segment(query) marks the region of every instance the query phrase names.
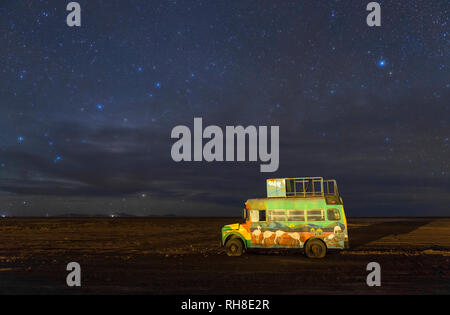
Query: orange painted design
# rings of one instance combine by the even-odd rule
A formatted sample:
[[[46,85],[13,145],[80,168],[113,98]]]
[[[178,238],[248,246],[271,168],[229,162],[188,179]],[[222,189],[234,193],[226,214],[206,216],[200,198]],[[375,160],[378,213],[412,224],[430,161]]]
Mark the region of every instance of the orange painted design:
[[[244,224],[240,225],[250,233],[250,227],[252,223],[251,220],[246,221]]]

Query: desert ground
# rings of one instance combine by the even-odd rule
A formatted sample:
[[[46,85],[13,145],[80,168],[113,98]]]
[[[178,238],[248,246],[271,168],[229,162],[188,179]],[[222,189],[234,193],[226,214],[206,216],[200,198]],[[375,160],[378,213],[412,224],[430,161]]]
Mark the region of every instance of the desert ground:
[[[237,218],[4,218],[0,219],[0,293],[5,294],[240,294],[250,295],[271,294],[450,294],[450,218],[349,218],[350,249],[342,251],[330,251],[323,260],[310,260],[304,256],[302,250],[251,250],[241,257],[228,257],[219,245],[221,226],[241,221]],[[69,288],[66,284],[66,265],[73,260],[81,265],[82,286]],[[381,266],[381,287],[368,287],[366,283],[368,262],[378,262]]]

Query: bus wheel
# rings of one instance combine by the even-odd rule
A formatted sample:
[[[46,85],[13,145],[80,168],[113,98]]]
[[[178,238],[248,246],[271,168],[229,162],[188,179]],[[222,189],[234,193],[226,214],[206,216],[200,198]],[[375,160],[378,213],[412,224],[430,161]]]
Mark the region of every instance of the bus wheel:
[[[313,240],[308,241],[305,247],[305,253],[308,258],[321,258],[325,257],[327,249],[326,250],[326,245],[322,241],[317,239],[313,239]]]
[[[227,241],[225,245],[225,249],[228,256],[240,256],[242,255],[244,251],[244,247],[243,243],[240,239],[236,238],[235,238]]]

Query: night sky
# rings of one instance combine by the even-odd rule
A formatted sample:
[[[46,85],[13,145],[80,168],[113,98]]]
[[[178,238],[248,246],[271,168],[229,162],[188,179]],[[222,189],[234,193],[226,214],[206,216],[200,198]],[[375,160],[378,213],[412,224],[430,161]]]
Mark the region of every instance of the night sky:
[[[348,216],[404,215],[409,216],[450,215],[449,121],[450,117],[450,1],[416,0],[379,1],[382,8],[382,27],[368,27],[366,23],[368,0],[319,1],[216,0],[158,1],[81,0],[82,26],[70,28],[66,24],[66,5],[71,1],[2,0],[0,6],[0,214],[15,215],[105,214],[125,212],[136,215],[190,215],[215,216],[240,215],[245,199],[266,196],[265,178],[319,176],[337,179]],[[259,173],[260,162],[174,162],[171,157],[171,129],[178,125],[193,127],[194,117],[203,117],[203,125],[280,126],[280,167],[276,173]]]

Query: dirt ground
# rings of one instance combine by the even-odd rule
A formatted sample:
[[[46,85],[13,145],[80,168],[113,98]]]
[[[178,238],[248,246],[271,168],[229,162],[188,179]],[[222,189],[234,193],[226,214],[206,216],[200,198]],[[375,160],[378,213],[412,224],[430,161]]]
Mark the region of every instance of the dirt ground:
[[[350,250],[329,252],[326,258],[321,260],[311,260],[306,258],[301,250],[251,250],[241,257],[228,257],[219,245],[221,225],[239,222],[236,218],[44,218],[40,219],[20,218],[2,218],[0,222],[0,293],[7,294],[35,293],[40,294],[60,293],[67,294],[245,294],[253,295],[272,294],[450,294],[450,218],[357,218],[349,220]],[[66,286],[66,265],[73,260],[81,265],[82,279],[82,288],[70,288]],[[367,287],[366,282],[367,273],[366,267],[369,262],[378,262],[381,266],[381,287]]]

